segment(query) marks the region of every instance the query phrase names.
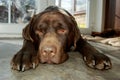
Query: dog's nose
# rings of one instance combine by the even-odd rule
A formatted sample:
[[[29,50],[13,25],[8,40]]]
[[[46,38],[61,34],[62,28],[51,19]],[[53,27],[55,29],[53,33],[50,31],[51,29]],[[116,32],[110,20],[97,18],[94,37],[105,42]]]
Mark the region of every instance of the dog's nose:
[[[42,49],[42,54],[45,56],[51,56],[51,57],[55,56],[55,51],[56,53],[55,47],[51,46],[44,46]]]

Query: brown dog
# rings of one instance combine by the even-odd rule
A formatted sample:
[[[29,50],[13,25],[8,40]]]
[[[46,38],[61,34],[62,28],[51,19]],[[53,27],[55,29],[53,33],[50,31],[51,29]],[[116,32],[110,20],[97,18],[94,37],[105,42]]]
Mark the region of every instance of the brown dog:
[[[46,63],[53,64],[51,63],[58,64],[62,63],[68,59],[68,55],[67,52],[70,51],[71,47],[74,46],[75,51],[79,51],[83,56],[83,58],[85,62],[89,67],[102,70],[103,69],[107,69],[111,68],[111,62],[109,58],[103,54],[102,54],[84,40],[81,36],[80,32],[78,28],[75,20],[73,16],[65,10],[62,9],[54,6],[50,6],[42,12],[34,16],[33,17],[27,26],[23,29],[23,33],[24,43],[22,48],[13,58],[11,62],[12,68],[16,70],[22,71],[27,70],[31,68],[35,68],[39,63]]]
[[[109,38],[120,37],[120,30],[118,29],[109,29],[105,30],[101,32],[92,32],[92,34],[91,35],[95,37],[96,36],[104,37],[105,38]]]

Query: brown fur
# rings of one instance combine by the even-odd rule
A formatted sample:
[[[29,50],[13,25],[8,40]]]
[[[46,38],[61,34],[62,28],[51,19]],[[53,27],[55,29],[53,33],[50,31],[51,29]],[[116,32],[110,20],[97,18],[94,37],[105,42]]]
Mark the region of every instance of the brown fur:
[[[120,37],[120,30],[118,29],[109,29],[105,30],[101,32],[92,32],[92,34],[91,35],[95,37],[95,36],[99,36],[102,37],[107,38]]]
[[[75,50],[75,51],[79,51],[83,56],[83,58],[86,64],[90,67],[100,69],[107,69],[111,68],[111,64],[110,59],[106,56],[100,53],[93,47],[82,38],[76,22],[73,16],[65,10],[57,7],[52,6],[50,7],[49,7],[44,11],[34,16],[33,17],[30,22],[23,30],[23,32],[24,44],[22,48],[13,58],[11,62],[12,64],[13,69],[19,70],[22,71],[32,68],[36,67],[38,65],[38,61],[42,63],[49,63],[49,64],[53,63],[57,64],[62,63],[68,59],[68,55],[67,52],[70,51],[71,47],[73,46]],[[31,55],[35,54],[34,55],[34,56]],[[92,62],[94,61],[95,63]],[[27,69],[26,67],[27,65]]]

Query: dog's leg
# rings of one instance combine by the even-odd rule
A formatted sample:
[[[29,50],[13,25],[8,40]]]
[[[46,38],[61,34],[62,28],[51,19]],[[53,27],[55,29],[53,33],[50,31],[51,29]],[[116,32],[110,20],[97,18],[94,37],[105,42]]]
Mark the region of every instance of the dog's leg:
[[[84,40],[83,39],[79,39],[77,42],[77,45],[76,50],[80,52],[83,56],[83,59],[88,66],[92,68],[99,69],[99,70],[110,69],[112,66],[110,59],[105,55],[96,50],[96,49]]]
[[[38,65],[39,61],[37,53],[37,51],[36,51],[34,46],[32,42],[30,41],[24,41],[24,42],[23,46],[21,50],[15,54],[11,61],[12,70],[13,69],[20,71],[24,71],[27,70],[31,68],[34,68]]]

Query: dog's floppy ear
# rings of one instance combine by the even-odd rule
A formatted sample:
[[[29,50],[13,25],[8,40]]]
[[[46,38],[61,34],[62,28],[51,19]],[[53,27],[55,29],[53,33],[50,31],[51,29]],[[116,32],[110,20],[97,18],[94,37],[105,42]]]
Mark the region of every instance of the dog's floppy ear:
[[[71,23],[70,29],[71,27],[70,31],[71,29],[70,34],[69,38],[70,37],[69,39],[71,40],[71,37],[73,39],[74,43],[74,48],[76,48],[76,44],[79,39],[80,37],[81,39],[80,31],[78,27],[77,23],[74,17],[67,11],[63,9],[62,8],[62,12],[63,12],[66,13],[69,18],[68,20],[70,20],[70,25]],[[64,12],[64,11],[65,11],[66,12]]]
[[[26,40],[32,41],[33,43],[34,40],[33,35],[34,33],[33,28],[35,25],[34,24],[36,20],[36,15],[34,15],[31,19],[28,25],[23,29],[22,34],[23,38]]]
[[[74,17],[72,16],[73,27],[74,37],[74,48],[76,48],[76,44],[79,39],[80,37],[81,39],[80,31]]]

